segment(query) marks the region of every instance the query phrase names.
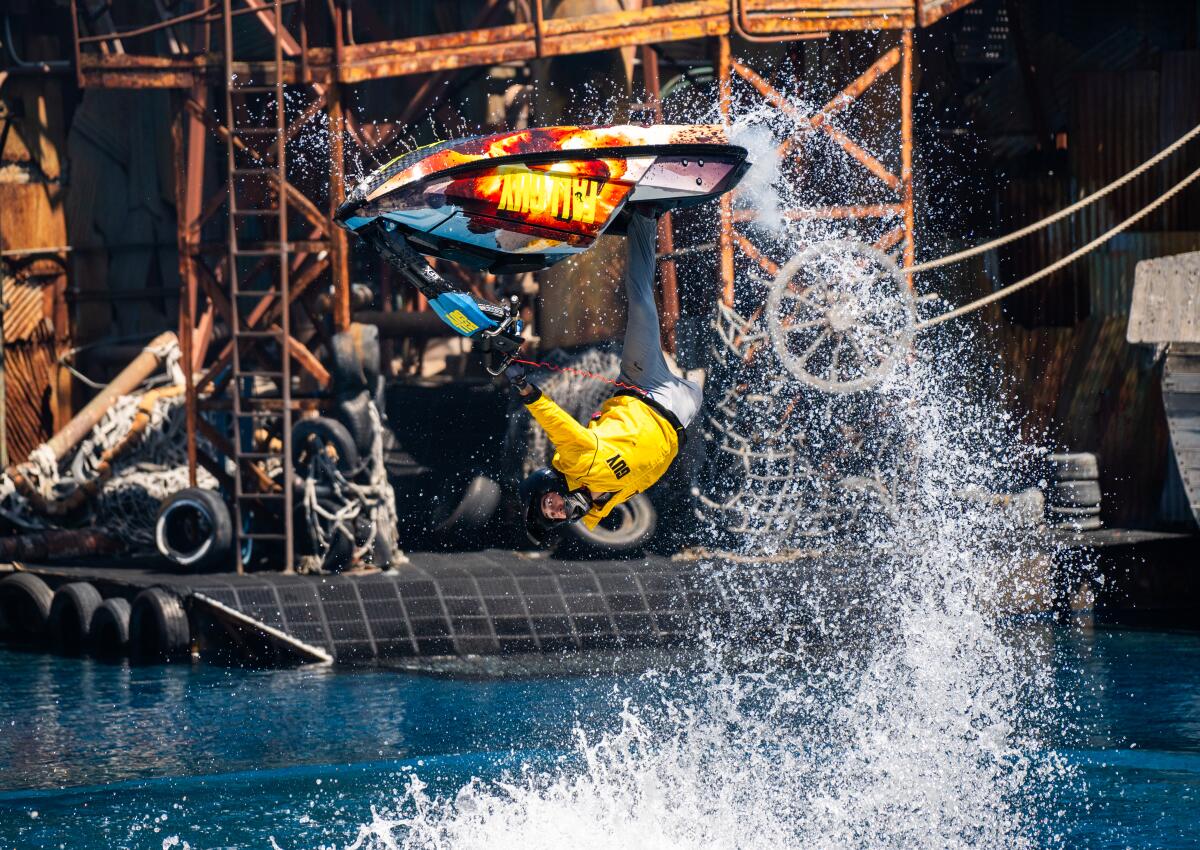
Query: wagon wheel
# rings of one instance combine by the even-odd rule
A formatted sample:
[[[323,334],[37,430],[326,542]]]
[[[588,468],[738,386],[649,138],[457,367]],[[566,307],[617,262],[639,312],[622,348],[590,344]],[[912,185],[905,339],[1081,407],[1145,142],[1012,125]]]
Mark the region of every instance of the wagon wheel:
[[[881,251],[853,240],[832,240],[813,245],[792,258],[777,274],[767,301],[767,322],[774,349],[786,369],[800,381],[827,392],[848,393],[869,389],[880,382],[909,347],[915,331],[915,300],[895,262]]]

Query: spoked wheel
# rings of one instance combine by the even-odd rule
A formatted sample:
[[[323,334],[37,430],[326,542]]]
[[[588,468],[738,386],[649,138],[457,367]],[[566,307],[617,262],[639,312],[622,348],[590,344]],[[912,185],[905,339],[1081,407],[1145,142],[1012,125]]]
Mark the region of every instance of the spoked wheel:
[[[774,350],[785,368],[800,381],[826,392],[849,393],[870,389],[883,380],[911,345],[916,323],[915,301],[896,263],[882,251],[851,240],[835,240],[814,244],[791,259],[777,274],[767,301],[767,322]]]

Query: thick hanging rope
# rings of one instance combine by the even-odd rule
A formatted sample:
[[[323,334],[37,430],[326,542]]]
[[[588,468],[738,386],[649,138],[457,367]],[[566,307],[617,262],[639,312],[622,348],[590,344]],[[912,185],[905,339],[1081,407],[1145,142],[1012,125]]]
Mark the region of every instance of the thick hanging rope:
[[[924,330],[954,318],[964,315],[1008,296],[1019,290],[1045,278],[1096,248],[1158,208],[1200,177],[1200,169],[1197,169],[1158,198],[1106,232],[1080,248],[1041,270],[1023,279],[968,304],[916,324],[917,330]]]
[[[1115,181],[1069,206],[1049,216],[1011,233],[969,249],[905,269],[904,274],[913,274],[949,265],[1001,247],[1051,225],[1098,201],[1117,189],[1125,185],[1177,151],[1200,134],[1200,124],[1163,150]]]

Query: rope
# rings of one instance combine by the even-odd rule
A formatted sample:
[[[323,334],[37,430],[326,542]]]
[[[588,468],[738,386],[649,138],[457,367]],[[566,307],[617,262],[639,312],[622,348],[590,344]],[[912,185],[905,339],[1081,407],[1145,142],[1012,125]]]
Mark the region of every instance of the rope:
[[[975,310],[1006,297],[1054,273],[1118,234],[1159,207],[1200,177],[1200,167],[1154,201],[1090,242],[1047,267],[1019,281],[963,306],[916,324],[916,330],[924,330]]]
[[[1065,208],[1047,217],[1011,233],[969,249],[905,269],[904,274],[913,274],[942,267],[986,252],[1010,243],[1063,219],[1099,200],[1131,181],[1174,153],[1200,134],[1199,124],[1183,136],[1161,151],[1109,185]]]
[[[323,452],[317,452],[310,461],[304,480],[303,503],[307,527],[317,555],[315,566],[322,566],[328,550],[339,535],[352,544],[351,564],[335,565],[346,569],[361,563],[374,553],[377,539],[382,537],[390,556],[390,563],[375,564],[384,568],[404,563],[405,559],[399,547],[398,526],[394,492],[388,479],[383,457],[383,423],[375,403],[367,405],[372,433],[371,449],[363,467],[347,476],[340,471],[331,457]],[[364,541],[359,544],[356,520],[364,514],[369,520]],[[328,508],[320,504],[317,491],[318,480],[329,487]],[[365,482],[359,483],[352,479],[365,477]]]
[[[544,361],[533,361],[514,357],[511,362],[519,363],[556,372],[565,372],[589,379],[604,382],[623,389],[633,390],[645,396],[649,396],[649,392],[637,386],[613,379],[584,370],[566,366],[561,366]]]

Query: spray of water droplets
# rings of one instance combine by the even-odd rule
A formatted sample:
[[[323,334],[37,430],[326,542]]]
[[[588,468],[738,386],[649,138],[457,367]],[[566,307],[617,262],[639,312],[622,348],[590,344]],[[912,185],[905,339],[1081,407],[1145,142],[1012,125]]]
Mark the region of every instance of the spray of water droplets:
[[[646,673],[643,692],[616,705],[613,729],[577,731],[574,752],[549,766],[528,766],[496,780],[474,780],[449,796],[436,794],[414,774],[401,799],[379,805],[351,848],[784,848],[1014,848],[1055,846],[1062,831],[1054,813],[1056,795],[1073,777],[1042,735],[1047,718],[1062,710],[1041,645],[1010,615],[1014,601],[1037,592],[1040,549],[1036,512],[993,494],[1014,491],[1036,466],[1037,452],[1018,437],[1018,425],[999,401],[1005,378],[963,326],[906,340],[902,350],[889,348],[889,326],[861,331],[903,296],[896,288],[841,286],[843,294],[815,306],[821,320],[864,349],[876,344],[893,356],[854,393],[822,391],[787,366],[787,347],[772,342],[762,310],[773,282],[756,264],[739,262],[739,294],[728,334],[715,333],[706,412],[710,456],[732,446],[700,494],[707,505],[699,514],[726,555],[704,564],[730,588],[734,619],[710,627],[700,665]],[[845,242],[865,238],[843,223],[785,221],[784,209],[819,206],[830,193],[851,191],[845,155],[810,135],[801,140],[807,172],[799,176],[777,156],[792,127],[779,113],[749,99],[738,104],[734,135],[757,163],[743,184],[738,205],[758,213],[745,232],[778,263],[816,246],[822,267],[866,268]],[[809,560],[804,580],[784,589],[771,579],[762,555]],[[812,372],[836,383],[864,376],[865,367],[838,367],[828,351]]]

